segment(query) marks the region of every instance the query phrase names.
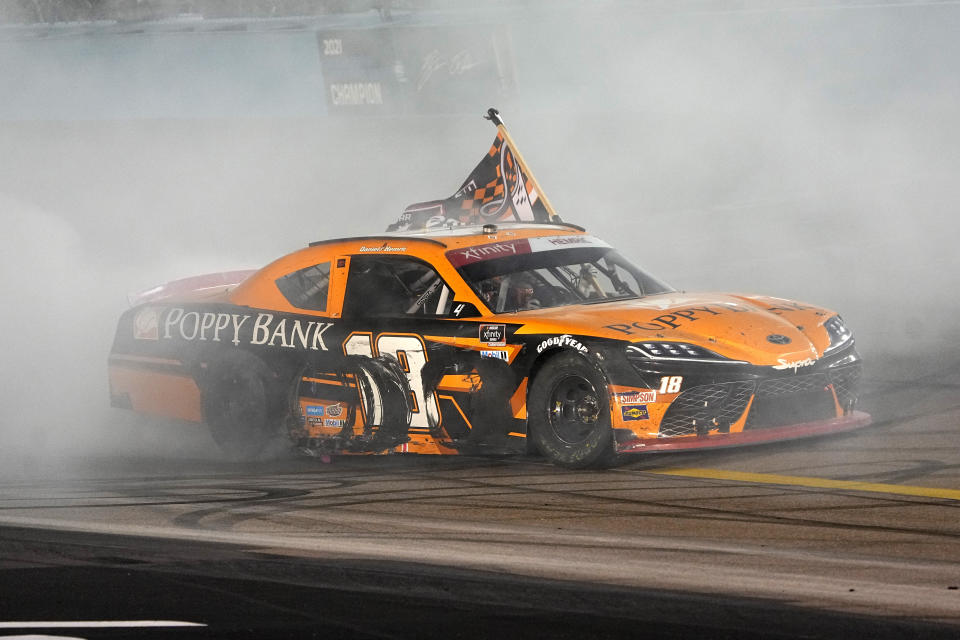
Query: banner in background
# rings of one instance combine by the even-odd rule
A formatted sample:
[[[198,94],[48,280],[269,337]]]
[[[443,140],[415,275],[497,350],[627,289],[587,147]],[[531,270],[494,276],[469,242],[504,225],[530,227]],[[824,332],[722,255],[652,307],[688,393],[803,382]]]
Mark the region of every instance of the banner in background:
[[[504,25],[435,26],[391,26],[364,29],[323,30],[317,33],[328,111],[332,115],[404,115],[474,112],[478,107],[513,95],[516,89],[508,28]]]

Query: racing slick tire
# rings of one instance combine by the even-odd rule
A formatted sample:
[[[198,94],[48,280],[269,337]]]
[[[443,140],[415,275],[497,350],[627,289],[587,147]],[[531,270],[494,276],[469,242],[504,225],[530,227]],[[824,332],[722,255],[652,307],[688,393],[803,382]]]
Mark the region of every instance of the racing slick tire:
[[[245,461],[272,456],[279,453],[281,444],[289,444],[282,431],[282,421],[274,401],[273,386],[277,383],[270,369],[257,357],[241,352],[226,354],[209,363],[203,386],[203,405],[205,417],[213,438],[227,459],[234,461]]]
[[[605,468],[614,463],[616,455],[614,437],[610,422],[609,401],[605,379],[598,370],[580,355],[564,351],[547,361],[534,379],[528,402],[530,410],[528,424],[531,439],[542,454],[553,463],[568,468]]]

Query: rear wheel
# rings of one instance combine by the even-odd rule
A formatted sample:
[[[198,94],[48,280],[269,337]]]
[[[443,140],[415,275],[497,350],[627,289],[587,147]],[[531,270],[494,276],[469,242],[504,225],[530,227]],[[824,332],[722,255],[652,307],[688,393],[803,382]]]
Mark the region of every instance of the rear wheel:
[[[601,373],[581,356],[573,353],[562,353],[548,360],[533,382],[529,398],[529,434],[537,447],[551,462],[569,468],[596,468],[609,466],[615,460],[615,446],[610,420],[607,386]]]
[[[255,459],[278,453],[284,441],[281,426],[282,420],[276,408],[276,394],[272,393],[275,380],[270,369],[256,357],[238,352],[229,354],[210,363],[204,386],[204,407],[206,419],[214,440],[229,459],[237,461]]]

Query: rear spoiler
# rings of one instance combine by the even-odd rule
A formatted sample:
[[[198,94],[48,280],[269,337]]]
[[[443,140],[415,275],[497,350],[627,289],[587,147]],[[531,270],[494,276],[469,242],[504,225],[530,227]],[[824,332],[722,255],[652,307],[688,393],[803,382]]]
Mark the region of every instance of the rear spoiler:
[[[206,274],[180,279],[156,286],[140,292],[128,295],[129,304],[133,306],[156,301],[179,295],[214,289],[228,288],[239,285],[257,270],[237,270],[233,271]]]

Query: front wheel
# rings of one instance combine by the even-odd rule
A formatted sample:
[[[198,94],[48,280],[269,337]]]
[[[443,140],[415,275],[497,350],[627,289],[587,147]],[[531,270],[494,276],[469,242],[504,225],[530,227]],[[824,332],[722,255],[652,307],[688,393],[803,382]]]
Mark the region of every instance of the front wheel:
[[[569,468],[600,468],[610,466],[615,458],[615,444],[610,423],[609,400],[606,383],[601,373],[580,355],[572,353],[562,353],[548,360],[533,382],[529,398],[529,435],[542,453],[553,463]]]

